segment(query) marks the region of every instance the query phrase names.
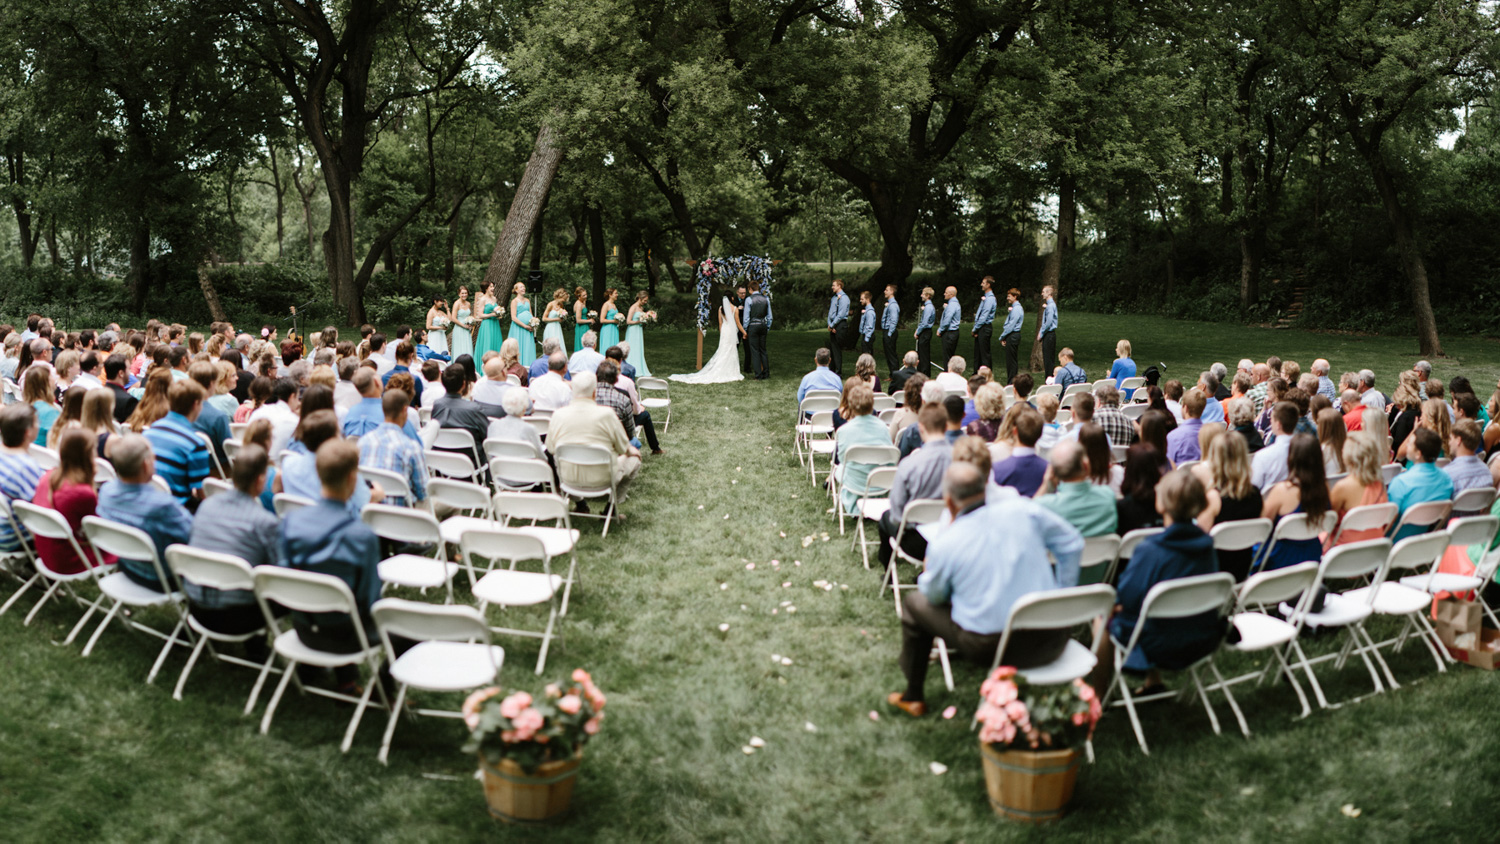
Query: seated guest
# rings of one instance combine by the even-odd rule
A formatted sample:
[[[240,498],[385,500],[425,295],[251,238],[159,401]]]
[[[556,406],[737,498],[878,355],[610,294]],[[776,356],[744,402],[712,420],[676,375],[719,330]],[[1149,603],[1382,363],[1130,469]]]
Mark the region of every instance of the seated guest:
[[[835,432],[836,455],[842,474],[840,493],[845,513],[858,514],[859,498],[865,489],[868,476],[874,465],[848,462],[847,455],[850,448],[863,445],[888,446],[888,432],[886,426],[873,414],[874,392],[869,385],[855,376],[846,396],[844,402],[851,415],[850,419]]]
[[[1207,401],[1204,393],[1197,388],[1184,394],[1181,403],[1184,418],[1167,436],[1167,451],[1166,456],[1174,466],[1189,461],[1201,460],[1199,433],[1203,423],[1202,416]]]
[[[1072,348],[1064,348],[1057,354],[1061,364],[1054,372],[1053,383],[1065,387],[1088,382],[1085,371],[1074,362],[1074,354]]]
[[[1278,401],[1270,407],[1272,442],[1255,454],[1252,460],[1252,481],[1264,496],[1269,494],[1271,487],[1288,478],[1288,456],[1291,438],[1300,417],[1294,404],[1284,401]]]
[[[369,613],[371,605],[380,598],[382,586],[378,568],[381,557],[379,541],[375,533],[351,512],[347,502],[358,486],[362,450],[351,443],[334,438],[323,443],[315,457],[322,494],[316,506],[291,511],[282,522],[277,554],[282,566],[339,578],[349,585],[368,638],[375,628]],[[319,650],[336,653],[357,651],[360,643],[348,614],[330,613],[307,614],[293,612],[293,624],[303,645]],[[342,692],[355,692],[354,684],[358,677],[357,664],[334,669]],[[405,395],[394,390],[387,395],[400,396],[401,410],[405,411]],[[397,428],[393,441],[406,441]]]
[[[1331,491],[1331,505],[1341,523],[1345,515],[1355,507],[1386,503],[1388,498],[1382,472],[1384,460],[1383,449],[1373,432],[1359,431],[1346,436],[1343,453],[1347,475],[1335,484]],[[1363,530],[1337,532],[1340,544],[1381,538],[1386,531],[1377,527]],[[1362,410],[1369,410],[1355,400],[1353,406]],[[1332,533],[1325,542],[1325,547],[1332,543]]]
[[[62,435],[58,443],[59,465],[43,476],[37,484],[31,503],[55,510],[67,520],[79,545],[87,557],[81,560],[70,542],[39,536],[33,538],[36,552],[54,572],[69,574],[82,572],[89,566],[98,565],[89,542],[82,529],[84,517],[96,515],[98,498],[93,485],[95,472],[94,441],[90,435],[80,430],[70,430]],[[118,560],[112,555],[104,555],[104,565],[112,565]]]
[[[543,444],[537,429],[523,419],[526,409],[527,397],[524,391],[513,391],[504,397],[506,416],[490,422],[489,436],[501,439],[528,442],[539,456],[544,453]]]
[[[906,380],[903,390],[903,401],[899,403],[895,413],[889,423],[890,441],[898,445],[904,433],[917,422],[917,415],[922,405],[921,393],[928,380],[926,376],[916,372],[912,377]]]
[[[176,584],[165,560],[165,549],[171,544],[189,542],[193,519],[177,498],[157,488],[151,481],[158,468],[150,443],[141,435],[128,435],[118,439],[111,448],[111,462],[119,479],[106,482],[99,490],[97,512],[98,517],[144,530],[152,539],[164,572],[171,582],[164,587],[149,561],[120,559],[120,570],[134,583],[157,592],[175,591]]]
[[[376,363],[376,374],[382,377],[396,365],[394,360],[386,354],[387,339],[384,333],[375,333],[369,336],[368,344],[369,352],[367,357]]]
[[[0,408],[0,490],[10,501],[32,501],[37,493],[38,483],[45,472],[32,456],[29,449],[38,434],[39,426],[37,412],[31,404],[15,403]],[[21,527],[19,537],[10,519],[0,519],[0,550],[7,552],[21,551],[23,538],[30,535]]]
[[[224,402],[215,402],[215,398],[223,398],[233,404],[233,399],[228,394],[228,385],[225,380],[225,373],[212,363],[201,361],[190,365],[188,371],[189,377],[204,389],[205,399],[193,421],[193,428],[208,436],[220,466],[228,467],[229,461],[223,447],[223,442],[231,437],[230,421],[232,414],[224,410]],[[234,372],[226,365],[229,377]]]
[[[861,354],[856,362],[855,371],[855,376],[871,387],[874,392],[879,393],[881,383],[878,374],[874,357],[869,354]],[[628,343],[624,343],[626,350],[628,354]]]
[[[1245,441],[1247,453],[1254,454],[1264,447],[1264,442],[1254,423],[1253,403],[1247,398],[1238,398],[1225,402],[1225,410],[1231,432],[1237,434]]]
[[[447,449],[438,449],[463,454],[479,469],[487,465],[487,458],[482,445],[488,434],[490,419],[481,404],[466,397],[469,387],[464,367],[453,362],[443,369],[441,379],[444,395],[432,404],[432,419],[438,421],[440,428],[464,430],[473,438],[473,448]],[[513,388],[524,394],[524,388]]]
[[[1041,415],[1032,408],[1018,404],[1019,409],[1014,420],[1013,429],[1017,444],[1009,457],[995,464],[993,477],[997,485],[1014,488],[1022,497],[1032,497],[1040,487],[1047,472],[1047,461],[1035,453],[1035,445],[1040,437],[1042,425]]]
[[[115,421],[123,424],[135,411],[138,401],[126,388],[130,376],[128,359],[122,355],[112,355],[104,361],[105,385],[115,394],[115,406],[114,415]]]
[[[926,566],[915,588],[903,596],[901,668],[906,680],[906,691],[889,694],[888,703],[918,718],[926,713],[924,685],[934,638],[940,636],[959,657],[985,667],[992,665],[1014,602],[1028,594],[1076,585],[1084,538],[1071,525],[1033,500],[1016,498],[985,506],[985,477],[973,463],[955,463],[945,470],[942,497],[954,521],[926,548]],[[1070,637],[1066,629],[1013,631],[1001,664],[1023,668],[1048,664],[1062,654]]]
[[[1345,390],[1341,397],[1340,409],[1342,413],[1347,432],[1351,433],[1362,429],[1362,416],[1367,407],[1359,402],[1358,393],[1353,390]]]
[[[987,372],[979,372],[967,379],[967,397],[961,426],[967,430],[969,426],[980,419],[980,414],[976,407],[975,401],[980,390],[986,386],[993,383]],[[1004,404],[1002,387],[1002,414]]]
[[[259,446],[246,445],[238,452],[232,471],[233,489],[208,498],[198,509],[189,540],[190,546],[207,551],[233,555],[253,566],[278,564],[279,521],[260,504],[266,482],[269,457]],[[260,628],[265,623],[252,590],[221,590],[199,586],[185,579],[183,585],[192,615],[207,628],[229,635],[246,633]],[[336,416],[326,409],[316,414],[333,420],[328,427],[337,431]],[[288,455],[287,459],[298,458],[311,459],[311,455]]]
[[[1205,489],[1207,505],[1198,518],[1199,527],[1210,531],[1213,526],[1224,522],[1260,518],[1264,501],[1259,491],[1251,482],[1250,460],[1244,439],[1231,432],[1227,432],[1211,441],[1205,459],[1211,482]],[[1255,549],[1247,549],[1219,552],[1219,569],[1233,574],[1239,582],[1248,576]],[[1231,407],[1240,402],[1247,408],[1251,407],[1248,398],[1230,403]]]
[[[1206,505],[1205,489],[1189,472],[1173,472],[1161,481],[1156,490],[1156,505],[1162,515],[1166,530],[1141,541],[1119,579],[1115,613],[1110,622],[1110,634],[1121,643],[1130,641],[1151,587],[1165,581],[1217,572],[1218,568],[1213,539],[1194,522]],[[1147,672],[1146,684],[1137,694],[1149,694],[1163,690],[1159,669],[1182,670],[1216,650],[1225,633],[1226,618],[1216,609],[1191,617],[1150,620],[1124,664],[1126,672]]]
[[[1136,441],[1137,434],[1132,420],[1119,409],[1119,390],[1111,385],[1105,384],[1098,387],[1094,392],[1096,406],[1091,421],[1102,427],[1111,445],[1128,446]]]
[[[611,347],[606,353],[606,358],[620,368],[620,373],[614,385],[626,394],[632,402],[635,414],[635,420],[638,430],[643,432],[650,451],[653,455],[661,455],[665,452],[661,449],[650,412],[643,406],[633,376],[626,375],[625,368],[629,365],[625,358],[629,351],[628,342]]]
[[[1124,464],[1114,462],[1110,444],[1102,429],[1098,425],[1090,423],[1079,427],[1078,436],[1075,441],[1082,447],[1089,463],[1087,479],[1091,483],[1109,490],[1112,498],[1111,504],[1113,508],[1113,499],[1119,496],[1123,480]]]
[[[1221,402],[1216,396],[1220,386],[1219,380],[1212,371],[1201,372],[1197,389],[1205,398],[1205,407],[1200,417],[1203,424],[1225,423],[1225,414]]]
[[[1123,381],[1137,375],[1137,366],[1131,357],[1132,347],[1129,340],[1121,339],[1116,346],[1117,359],[1113,363],[1108,377],[1116,380],[1116,389],[1122,389]],[[1127,400],[1132,397],[1133,389],[1127,392]]]
[[[622,376],[628,378],[633,382],[637,376],[637,372],[634,366],[627,361],[630,351],[630,346],[628,341],[622,340],[604,351],[606,358],[615,359],[610,353],[611,348],[620,354],[621,358],[619,362]]]
[[[1071,415],[1069,427],[1059,435],[1059,440],[1076,440],[1083,425],[1093,422],[1096,405],[1094,397],[1091,393],[1082,393],[1075,395],[1071,409]]]
[[[605,357],[596,350],[598,339],[597,333],[591,330],[585,333],[581,341],[582,348],[573,354],[569,360],[567,369],[572,377],[584,372],[595,374],[598,365]]]
[[[1117,532],[1122,536],[1132,530],[1161,526],[1161,517],[1155,506],[1155,490],[1163,476],[1171,471],[1156,447],[1146,441],[1130,447],[1127,451],[1124,474],[1121,487],[1122,497],[1116,501],[1117,519]]]
[[[499,356],[503,369],[508,376],[515,376],[522,387],[526,387],[529,379],[529,370],[520,363],[520,344],[518,338],[508,338],[502,345]]]
[[[1035,385],[1035,381],[1031,374],[1026,372],[1020,372],[1011,383],[1017,402],[1028,402]],[[980,367],[982,373],[988,373],[989,367]]]
[[[943,475],[952,459],[952,445],[945,436],[947,414],[939,404],[924,404],[919,411],[917,427],[922,445],[899,463],[889,498],[891,506],[878,522],[881,538],[879,553],[882,574],[891,563],[892,553],[890,540],[897,535],[905,507],[911,501],[941,497]],[[926,541],[917,530],[907,530],[903,537],[902,550],[915,559],[922,559],[926,549]]]
[[[324,442],[339,438],[339,427],[336,415],[323,409],[308,415],[300,425],[302,449],[287,451],[281,462],[282,472],[274,477],[278,491],[301,497],[311,501],[318,501],[322,496],[321,481],[317,473],[316,454]],[[372,493],[370,485],[361,481],[347,501],[352,513],[357,517],[372,497],[377,501],[383,499],[385,492],[377,487]]]
[[[618,366],[615,362],[607,359],[599,364],[596,374],[596,388],[595,401],[597,405],[611,409],[619,420],[627,438],[635,448],[640,446],[637,437],[634,405],[629,396],[616,386],[619,376]]]
[[[1482,438],[1478,423],[1471,419],[1460,419],[1452,428],[1449,444],[1449,452],[1453,455],[1448,465],[1442,468],[1454,484],[1454,495],[1468,489],[1494,487],[1488,468],[1475,454],[1482,446]]]
[[[360,437],[378,428],[384,421],[384,413],[381,384],[375,370],[365,367],[361,367],[354,373],[353,382],[362,399],[347,412],[343,423],[342,434],[346,437]],[[409,438],[420,445],[420,434],[417,425],[408,417],[403,430]]]
[[[353,357],[346,357],[337,362],[336,369],[338,380],[334,388],[334,399],[336,408],[342,410],[345,414],[359,403],[362,397],[358,388],[354,383],[353,379],[359,367],[359,361]]]
[[[973,402],[977,418],[966,425],[965,434],[978,437],[987,443],[994,441],[1005,412],[1004,389],[999,383],[989,382],[980,387],[975,394]]]
[[[1038,449],[1049,450],[1058,442],[1062,435],[1061,426],[1055,421],[1060,407],[1060,402],[1056,396],[1045,394],[1037,397],[1033,403],[1035,407],[1042,416],[1044,424],[1042,434],[1038,442]]]
[[[544,375],[549,371],[549,360],[552,355],[563,352],[561,341],[554,337],[548,337],[543,339],[542,352],[532,363],[528,372],[528,385]]]
[[[412,376],[412,365],[415,355],[415,348],[410,342],[403,340],[397,344],[395,354],[395,364],[381,375],[382,386],[388,386],[392,377],[402,373]],[[412,406],[421,407],[423,385],[420,379],[413,377],[415,395]]]
[[[194,510],[202,497],[202,482],[210,473],[211,465],[210,452],[194,423],[203,408],[205,391],[195,380],[185,379],[171,384],[168,396],[170,411],[142,434],[153,449],[157,466],[156,473],[162,476],[179,502]]]
[[[815,389],[838,391],[842,389],[842,382],[837,374],[833,373],[829,368],[832,360],[831,352],[826,348],[819,348],[815,354],[815,369],[804,376],[799,385],[797,393],[797,402],[800,407],[808,392]]]
[[[1441,449],[1440,437],[1428,427],[1417,427],[1409,438],[1414,443],[1413,465],[1389,483],[1389,497],[1391,502],[1397,504],[1399,514],[1404,515],[1411,507],[1424,502],[1450,500],[1454,494],[1454,484],[1451,478],[1435,465]],[[1406,526],[1391,538],[1397,542],[1405,538],[1427,532],[1427,527]]]
[[[902,367],[891,373],[889,384],[891,395],[903,393],[908,382],[913,376],[921,374],[926,377],[924,373],[920,373],[918,369],[920,358],[917,352],[913,350],[904,354]]]
[[[571,391],[568,384],[567,358],[560,352],[555,352],[546,359],[546,371],[542,376],[533,378],[528,388],[531,402],[537,410],[553,411],[571,402]]]
[[[1324,467],[1322,452],[1316,438],[1301,433],[1281,438],[1290,441],[1287,456],[1287,479],[1276,483],[1265,491],[1261,517],[1277,521],[1295,513],[1304,513],[1310,523],[1320,524],[1326,514],[1333,509]],[[1262,565],[1263,570],[1274,570],[1307,561],[1320,560],[1322,552],[1322,541],[1317,538],[1302,540],[1279,539]]]
[[[568,463],[558,466],[562,482],[594,488],[606,486],[612,478],[621,494],[638,473],[641,466],[640,451],[629,443],[623,426],[613,410],[596,404],[598,381],[594,372],[576,372],[571,382],[573,399],[570,404],[557,410],[552,417],[546,442],[547,452],[555,456],[560,447],[575,444],[599,446],[613,453],[616,459],[612,470],[594,466],[584,466]],[[586,502],[577,505],[580,512],[587,512]]]
[[[428,335],[424,328],[418,326],[413,335],[413,339],[417,360],[424,362],[430,360],[435,360],[445,364],[451,362],[451,356],[446,352],[437,352],[429,346],[427,341]]]
[[[943,388],[945,392],[961,391],[967,396],[968,386],[967,379],[964,378],[963,373],[966,368],[966,362],[961,356],[955,356],[949,359],[946,371],[940,373],[936,376],[936,380]]]
[[[1117,516],[1114,494],[1107,485],[1101,486],[1090,482],[1091,463],[1082,445],[1076,442],[1067,441],[1058,444],[1049,455],[1049,475],[1056,480],[1056,492],[1041,496],[1038,500],[1041,505],[1062,517],[1085,537],[1103,536],[1116,532]]]
[[[409,398],[404,391],[393,389],[387,391],[381,399],[384,417],[382,425],[359,438],[359,466],[392,472],[406,479],[415,504],[426,500],[426,468],[421,444],[404,433],[408,415]],[[405,507],[408,503],[404,496],[387,493],[386,503]]]
[[[1343,460],[1343,450],[1347,435],[1341,415],[1329,406],[1325,406],[1314,414],[1318,437],[1324,458],[1326,475],[1330,476],[1342,474],[1346,471]],[[1313,394],[1312,399],[1314,404],[1321,403],[1326,405],[1327,399],[1320,394]]]
[[[902,460],[923,445],[919,426],[914,421],[909,427],[905,429],[897,440],[897,444]],[[921,386],[921,402],[912,408],[919,413],[921,408],[930,404],[935,405],[942,409],[942,403],[945,396],[941,387],[935,380],[928,380]]]
[[[941,403],[948,418],[945,430],[945,435],[951,444],[963,436],[962,421],[966,402],[963,397],[955,395],[945,395]]]
[[[277,459],[290,442],[293,433],[300,419],[300,387],[293,378],[283,377],[275,380],[272,387],[269,401],[258,408],[248,417],[247,421],[252,423],[264,418],[271,423],[273,435],[271,451],[271,459]]]
[[[501,415],[504,395],[513,390],[527,391],[525,387],[514,385],[509,382],[504,364],[500,357],[492,356],[482,366],[484,377],[475,382],[466,392],[472,400],[484,406],[483,410],[489,416],[497,418]],[[467,383],[467,371],[462,365],[457,364]]]
[[[1317,431],[1315,423],[1308,418],[1311,407],[1311,395],[1299,387],[1291,387],[1284,392],[1283,400],[1291,403],[1297,408],[1298,418],[1292,434],[1307,434],[1317,438]]]

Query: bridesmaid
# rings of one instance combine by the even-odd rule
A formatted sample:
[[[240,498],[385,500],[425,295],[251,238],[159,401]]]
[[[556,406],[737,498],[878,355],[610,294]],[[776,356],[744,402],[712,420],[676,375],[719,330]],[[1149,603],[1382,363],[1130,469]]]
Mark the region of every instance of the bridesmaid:
[[[597,348],[602,353],[610,347],[618,345],[620,338],[619,324],[624,322],[624,315],[619,312],[616,305],[619,291],[615,288],[607,288],[606,293],[606,301],[601,307],[600,321],[602,325]]]
[[[510,315],[512,322],[508,336],[518,343],[519,364],[524,369],[528,369],[536,357],[536,344],[534,330],[537,320],[532,314],[525,284],[518,281],[513,287],[510,305]]]
[[[566,349],[566,343],[561,324],[568,314],[567,305],[567,294],[564,288],[558,288],[555,292],[553,298],[544,309],[543,322],[545,326],[543,336],[544,344],[547,339],[555,339],[558,343],[559,348]]]
[[[504,333],[500,325],[500,315],[497,302],[493,294],[493,282],[481,282],[481,294],[476,298],[475,307],[480,311],[477,317],[480,326],[475,341],[474,356],[478,362],[488,352],[493,351],[499,354],[504,338]]]
[[[574,353],[583,350],[582,341],[584,334],[592,328],[594,320],[589,317],[589,309],[587,303],[587,290],[581,286],[575,287],[574,296],[573,313],[575,321],[574,338]]]
[[[447,328],[451,320],[448,313],[447,303],[442,296],[435,296],[433,300],[433,304],[426,316],[426,328],[428,333],[427,344],[433,352],[446,355],[449,351],[447,333]]]
[[[451,344],[453,357],[455,361],[459,355],[473,355],[474,348],[473,337],[470,328],[472,323],[470,305],[468,299],[468,290],[466,286],[460,286],[454,304],[453,317],[454,329]]]
[[[638,292],[635,302],[630,306],[626,321],[626,339],[630,349],[627,361],[635,369],[637,377],[649,377],[651,374],[646,364],[644,352],[644,332],[642,323],[656,318],[655,312],[646,310],[648,294],[645,290]]]

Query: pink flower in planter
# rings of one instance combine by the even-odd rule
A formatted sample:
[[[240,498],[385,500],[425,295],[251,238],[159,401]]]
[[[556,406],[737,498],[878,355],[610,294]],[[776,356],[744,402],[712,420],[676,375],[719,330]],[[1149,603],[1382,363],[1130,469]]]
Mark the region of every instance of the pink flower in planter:
[[[1005,704],[1004,711],[1007,717],[1018,725],[1023,730],[1029,729],[1029,713],[1026,705],[1018,700],[1013,700]]]
[[[532,705],[532,697],[527,692],[519,692],[506,698],[500,705],[500,712],[503,717],[514,720],[524,710]]]
[[[553,683],[547,685],[544,690],[545,695],[549,698],[558,698],[562,696],[561,688],[557,684]]]
[[[572,673],[571,678],[573,681],[586,684],[592,682],[588,672],[580,668],[578,668]]]
[[[561,698],[557,705],[559,710],[568,714],[576,714],[580,711],[582,703],[581,699],[576,695],[571,694]]]
[[[1073,714],[1071,719],[1073,724],[1076,726],[1082,726],[1085,722],[1085,714],[1081,712]]]
[[[583,728],[585,733],[589,735],[594,735],[598,733],[600,728],[600,718],[597,716],[586,721]]]
[[[512,719],[517,741],[524,741],[531,740],[535,734],[544,724],[544,718],[540,711],[528,706]]]
[[[501,693],[500,687],[489,687],[476,691],[467,697],[462,706],[463,719],[470,730],[477,729],[480,721],[479,710],[482,703],[488,699]]]

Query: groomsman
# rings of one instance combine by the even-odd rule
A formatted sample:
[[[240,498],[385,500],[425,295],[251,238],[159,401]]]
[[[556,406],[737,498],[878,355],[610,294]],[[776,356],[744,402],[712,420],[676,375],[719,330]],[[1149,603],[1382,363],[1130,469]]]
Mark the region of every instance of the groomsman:
[[[748,325],[749,314],[747,300],[748,293],[746,286],[742,284],[736,289],[734,294],[730,297],[732,306],[739,310],[741,323],[742,326]],[[751,354],[749,341],[743,338],[739,345],[742,356],[743,372],[749,375],[752,371]]]
[[[961,323],[961,307],[958,301],[956,287],[950,286],[944,290],[945,304],[937,333],[940,340],[943,358],[942,369],[946,371],[949,360],[956,354]]]
[[[931,300],[934,293],[932,287],[924,287],[921,294],[921,302],[918,323],[914,336],[916,340],[916,349],[919,359],[918,371],[924,375],[929,375],[931,362],[931,346],[932,332],[936,319],[935,307]]]
[[[843,289],[843,282],[836,278],[832,283],[832,294],[827,316],[827,324],[830,334],[831,370],[842,378],[842,351],[850,328],[849,323],[851,305],[849,298]]]
[[[896,299],[896,289],[894,285],[888,285],[885,289],[886,302],[881,322],[884,354],[889,374],[895,373],[898,368],[899,360],[897,327],[900,315],[900,309]]]
[[[1007,291],[1008,313],[1002,328],[1001,342],[1006,352],[1007,384],[1013,382],[1018,372],[1018,360],[1021,331],[1024,319],[1024,311],[1019,302],[1019,290],[1012,288]]]
[[[859,338],[859,351],[864,354],[874,355],[873,336],[876,329],[876,316],[870,291],[866,290],[860,293],[862,308],[858,330]]]
[[[986,276],[980,281],[983,294],[974,319],[972,335],[975,342],[974,356],[976,371],[981,367],[993,367],[991,338],[992,339],[993,322],[997,308],[996,299],[992,289],[994,280],[992,276]]]
[[[1043,354],[1043,372],[1051,372],[1056,366],[1056,332],[1058,321],[1057,306],[1055,300],[1055,292],[1053,287],[1047,286],[1042,289],[1043,301],[1042,313],[1039,327],[1038,338],[1041,342]]]

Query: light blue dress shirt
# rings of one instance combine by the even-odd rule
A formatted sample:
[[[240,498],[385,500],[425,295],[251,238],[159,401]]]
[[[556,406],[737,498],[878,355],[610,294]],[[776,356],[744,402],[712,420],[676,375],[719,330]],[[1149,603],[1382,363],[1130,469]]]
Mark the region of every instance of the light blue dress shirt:
[[[1043,333],[1056,330],[1058,325],[1057,307],[1054,300],[1049,299],[1044,302],[1042,310],[1042,317],[1039,332]]]
[[[873,305],[865,305],[861,315],[859,332],[861,337],[866,341],[870,341],[876,328],[876,317]]]
[[[919,333],[923,331],[931,329],[935,324],[936,312],[934,304],[929,300],[922,303],[917,329]]]
[[[1005,500],[959,517],[928,546],[925,572],[918,578],[918,587],[933,605],[952,604],[952,621],[965,630],[982,635],[1002,632],[1014,602],[1027,594],[1076,585],[1084,539],[1075,527],[1031,498]],[[1047,551],[1056,559],[1056,570],[1048,562]]]
[[[1021,331],[1023,325],[1024,315],[1024,311],[1019,301],[1010,305],[1007,316],[1002,330],[1002,334],[1007,335]]]
[[[1472,455],[1453,458],[1443,470],[1454,484],[1454,495],[1467,489],[1491,487],[1493,483],[1490,473],[1483,461]]]
[[[976,331],[980,328],[992,324],[996,313],[997,305],[996,298],[992,290],[984,294],[978,307],[974,320],[974,327]]]
[[[1415,463],[1411,468],[1401,473],[1390,483],[1388,491],[1389,502],[1397,504],[1399,514],[1404,515],[1406,511],[1417,504],[1432,501],[1442,501],[1451,499],[1454,493],[1453,480],[1433,463]],[[1426,532],[1425,528],[1407,526],[1392,537],[1394,542]]]
[[[884,308],[882,319],[882,329],[888,333],[892,333],[896,331],[899,320],[900,312],[900,308],[896,301],[893,299],[888,300]]]
[[[850,312],[850,300],[846,293],[841,290],[832,296],[827,315],[827,326],[830,328],[835,327],[840,322],[848,319]]]
[[[1217,423],[1225,423],[1226,419],[1224,410],[1221,402],[1215,398],[1209,397],[1206,402],[1204,411],[1201,416],[1201,421],[1204,424]]]
[[[939,327],[939,332],[958,331],[961,321],[961,307],[956,297],[948,300],[944,307],[941,323]]]
[[[810,390],[821,389],[842,390],[843,386],[842,382],[836,374],[826,367],[821,366],[804,376],[798,388],[797,398],[799,407]]]

